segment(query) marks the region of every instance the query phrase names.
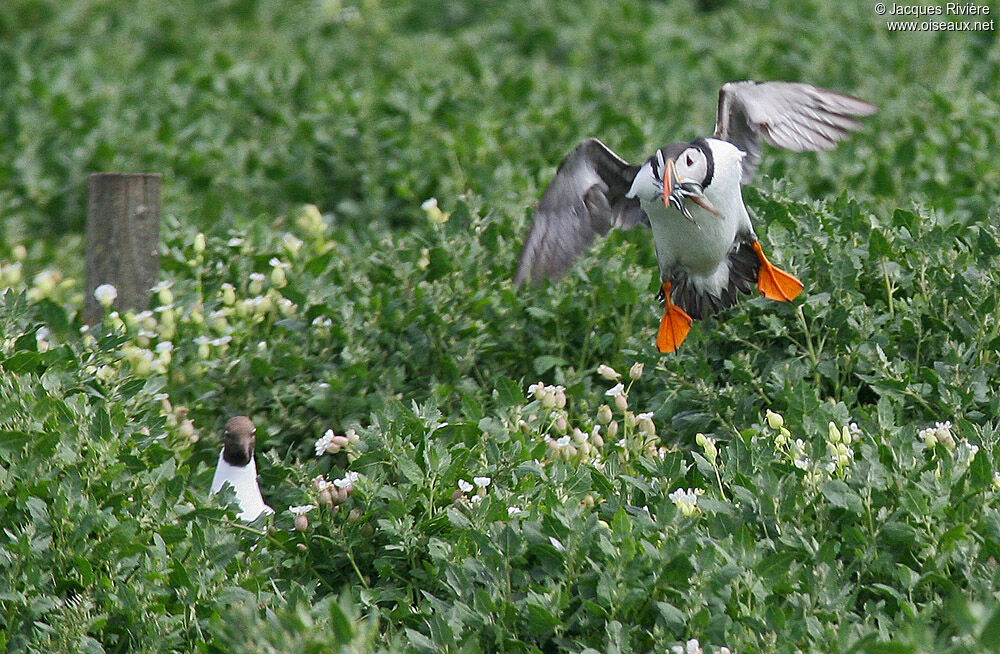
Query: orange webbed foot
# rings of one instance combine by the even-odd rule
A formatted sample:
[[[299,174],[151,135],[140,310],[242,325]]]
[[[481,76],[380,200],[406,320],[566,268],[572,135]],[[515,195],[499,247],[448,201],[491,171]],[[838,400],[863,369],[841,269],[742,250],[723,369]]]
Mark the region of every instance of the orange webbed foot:
[[[758,287],[761,293],[766,297],[773,300],[787,302],[792,300],[800,294],[804,287],[801,281],[791,274],[773,265],[764,254],[759,241],[755,241],[752,246],[759,259],[761,266],[758,279]]]
[[[692,318],[683,310],[672,303],[671,296],[672,283],[668,282],[662,285],[665,298],[665,304],[664,313],[659,328],[656,341],[660,353],[668,353],[675,352],[685,340],[691,328]]]

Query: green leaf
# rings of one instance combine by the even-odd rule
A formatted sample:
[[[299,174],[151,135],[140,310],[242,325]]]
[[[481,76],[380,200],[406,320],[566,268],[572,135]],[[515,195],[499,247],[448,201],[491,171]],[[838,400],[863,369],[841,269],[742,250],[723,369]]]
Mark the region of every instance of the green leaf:
[[[842,508],[859,515],[863,513],[863,503],[859,495],[844,482],[840,480],[835,479],[825,482],[820,489],[824,497],[835,507]]]
[[[108,441],[111,437],[111,429],[110,420],[107,411],[102,407],[95,408],[93,418],[91,423],[90,438],[95,441]]]
[[[542,355],[534,359],[533,364],[534,371],[538,375],[542,375],[549,370],[555,367],[563,366],[567,365],[566,361],[561,357],[549,355]]]
[[[10,372],[17,373],[36,372],[41,365],[42,359],[42,355],[37,352],[31,351],[21,351],[12,355],[3,361],[3,367]]]
[[[991,652],[1000,652],[1000,607],[997,607],[992,613],[983,628],[978,639],[978,643],[987,650]]]
[[[502,408],[508,407],[524,403],[525,397],[517,383],[505,376],[501,376],[496,381],[495,387],[499,406]]]

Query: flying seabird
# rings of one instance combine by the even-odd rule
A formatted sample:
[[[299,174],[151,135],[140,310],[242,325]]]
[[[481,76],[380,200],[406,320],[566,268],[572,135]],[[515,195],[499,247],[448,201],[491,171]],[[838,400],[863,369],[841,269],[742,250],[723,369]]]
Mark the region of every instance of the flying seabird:
[[[223,446],[211,487],[211,493],[216,494],[227,482],[233,489],[240,508],[239,519],[252,522],[265,513],[273,513],[273,509],[264,503],[257,481],[257,472],[254,455],[256,427],[247,416],[237,416],[230,419],[225,425],[222,436]]]
[[[861,125],[857,118],[875,113],[878,108],[864,100],[804,83],[743,81],[724,84],[719,94],[717,122],[713,136],[661,147],[642,165],[629,164],[594,137],[583,141],[563,160],[540,202],[526,237],[515,278],[515,285],[560,277],[591,244],[596,234],[606,235],[611,228],[628,229],[638,225],[651,226],[661,275],[661,291],[665,306],[656,341],[660,352],[674,352],[687,336],[692,322],[734,305],[740,293],[749,293],[755,282],[761,294],[776,301],[791,301],[804,287],[797,278],[771,264],[763,252],[743,200],[741,186],[750,182],[761,159],[761,142],[796,152],[828,150]]]

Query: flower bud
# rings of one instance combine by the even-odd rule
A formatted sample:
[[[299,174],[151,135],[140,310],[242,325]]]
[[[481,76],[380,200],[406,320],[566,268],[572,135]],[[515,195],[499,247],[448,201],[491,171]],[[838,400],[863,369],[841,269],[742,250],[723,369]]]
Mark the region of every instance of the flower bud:
[[[605,404],[600,407],[597,414],[597,421],[599,424],[606,425],[611,421],[613,416],[611,408]]]
[[[766,420],[769,426],[773,429],[778,430],[782,428],[784,424],[783,416],[769,410],[766,413]]]
[[[632,365],[629,372],[629,375],[632,380],[637,380],[641,378],[643,374],[644,370],[644,364],[640,362],[637,362]]]
[[[610,381],[614,381],[619,379],[621,375],[611,367],[605,364],[600,364],[597,369],[598,374],[604,378]]]
[[[222,300],[224,305],[228,306],[232,306],[236,301],[235,289],[233,285],[227,282],[227,283],[222,284],[221,289]]]
[[[276,288],[282,288],[287,285],[287,280],[283,267],[274,267],[271,271],[270,278],[272,285]]]
[[[303,241],[290,233],[285,233],[282,238],[282,243],[283,247],[290,258],[295,258],[298,254],[303,244]]]
[[[628,408],[628,403],[627,396],[623,393],[614,397],[614,399],[616,406],[619,410],[625,412]]]
[[[303,514],[295,515],[294,522],[294,526],[297,531],[305,531],[309,526],[309,522],[307,516]]]
[[[193,249],[196,254],[201,254],[205,252],[206,248],[206,238],[204,234],[199,232],[195,237],[193,245]]]

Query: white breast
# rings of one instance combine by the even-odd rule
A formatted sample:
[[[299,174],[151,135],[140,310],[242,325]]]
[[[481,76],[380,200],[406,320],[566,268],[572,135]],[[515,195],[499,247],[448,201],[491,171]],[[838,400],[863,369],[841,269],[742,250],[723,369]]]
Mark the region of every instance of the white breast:
[[[679,265],[685,268],[698,289],[718,295],[727,284],[729,276],[728,257],[738,233],[753,233],[752,226],[742,198],[740,179],[741,174],[740,163],[743,153],[731,144],[710,138],[715,167],[713,179],[705,191],[705,195],[722,216],[707,211],[689,200],[686,204],[694,220],[694,224],[672,206],[665,207],[662,200],[662,186],[659,193],[655,192],[656,183],[646,165],[636,177],[631,193],[639,197],[643,209],[650,219],[658,260],[664,280],[671,268]]]
[[[241,467],[233,466],[226,462],[221,453],[211,487],[211,493],[215,494],[227,483],[231,485],[235,493],[241,511],[238,517],[242,520],[249,521],[256,520],[262,513],[273,513],[273,509],[264,503],[257,481],[257,472],[255,462],[252,458],[246,466]]]

